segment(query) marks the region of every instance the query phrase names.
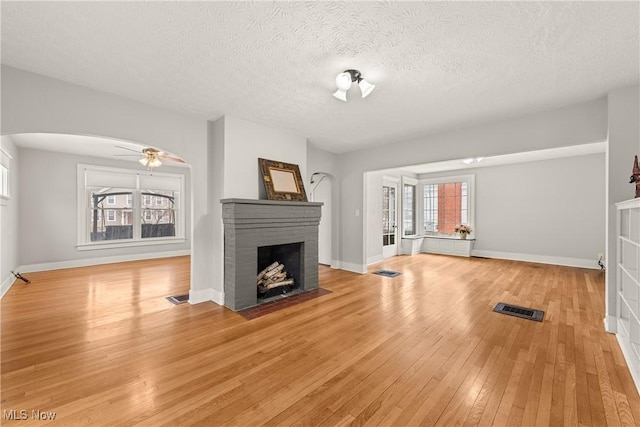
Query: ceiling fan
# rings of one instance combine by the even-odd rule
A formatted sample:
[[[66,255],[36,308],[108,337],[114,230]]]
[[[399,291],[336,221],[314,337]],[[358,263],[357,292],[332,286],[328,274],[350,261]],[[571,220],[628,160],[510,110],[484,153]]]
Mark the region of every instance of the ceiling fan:
[[[125,147],[119,146],[115,147],[138,153],[136,154],[130,154],[114,155],[117,156],[143,156],[138,160],[141,164],[149,169],[158,167],[162,165],[161,159],[173,161],[181,163],[185,163],[185,161],[181,158],[169,155],[161,151],[151,147],[144,148],[140,151]]]

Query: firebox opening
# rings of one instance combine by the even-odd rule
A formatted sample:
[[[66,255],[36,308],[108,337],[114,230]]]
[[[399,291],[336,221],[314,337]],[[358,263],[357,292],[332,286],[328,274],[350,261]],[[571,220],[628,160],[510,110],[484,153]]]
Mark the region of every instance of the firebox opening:
[[[297,291],[304,289],[304,242],[269,246],[257,247],[257,275],[263,272],[263,277],[257,277],[257,292],[258,298],[262,300],[268,298]],[[270,272],[265,272],[266,269],[277,264]]]

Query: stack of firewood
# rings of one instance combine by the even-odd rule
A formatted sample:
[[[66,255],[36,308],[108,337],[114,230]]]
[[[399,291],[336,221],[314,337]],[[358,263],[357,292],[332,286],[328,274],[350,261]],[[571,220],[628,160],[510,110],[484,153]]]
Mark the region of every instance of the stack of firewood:
[[[293,285],[294,281],[293,278],[287,278],[288,275],[285,269],[285,266],[276,261],[260,272],[257,277],[257,284],[258,286],[268,290],[276,287],[289,285]]]

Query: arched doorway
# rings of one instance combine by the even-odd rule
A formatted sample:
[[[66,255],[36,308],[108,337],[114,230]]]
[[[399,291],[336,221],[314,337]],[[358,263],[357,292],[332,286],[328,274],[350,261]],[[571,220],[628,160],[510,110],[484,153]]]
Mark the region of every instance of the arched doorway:
[[[20,150],[19,163],[24,170],[41,170],[39,174],[24,173],[30,194],[38,194],[39,202],[21,201],[21,221],[32,225],[30,233],[22,233],[21,244],[24,248],[27,243],[35,248],[32,252],[21,249],[20,255],[29,254],[16,261],[23,267],[28,266],[46,269],[115,262],[128,258],[132,260],[191,254],[192,241],[191,170],[189,164],[167,158],[183,159],[164,151],[157,168],[152,168],[141,164],[145,158],[143,145],[132,141],[92,136],[45,133],[22,133],[5,136]],[[92,176],[94,180],[89,186],[100,187],[98,191],[84,197],[85,203],[80,203],[80,164],[93,165],[99,173]],[[120,174],[120,180],[112,186],[103,183],[110,178],[110,170],[131,171],[127,179],[137,180],[139,186],[123,184],[124,174]],[[169,188],[165,178],[172,174],[184,177],[180,191]],[[117,249],[117,241],[127,241],[138,228],[138,243]],[[82,247],[82,243],[107,244],[97,249]],[[88,242],[79,242],[83,229]],[[182,215],[184,222],[179,225],[175,215]],[[85,225],[76,219],[84,215]],[[131,206],[138,204],[138,210],[135,214]],[[42,187],[39,192],[38,179],[42,180]],[[178,202],[182,203],[183,209],[176,208]]]

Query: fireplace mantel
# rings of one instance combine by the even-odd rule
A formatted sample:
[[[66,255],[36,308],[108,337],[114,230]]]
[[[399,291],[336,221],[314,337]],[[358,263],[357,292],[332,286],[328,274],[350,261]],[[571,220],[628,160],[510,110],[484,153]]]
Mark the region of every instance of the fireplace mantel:
[[[324,203],[318,202],[287,201],[266,200],[258,199],[252,199],[232,198],[227,199],[222,199],[220,202],[223,204],[244,204],[267,205],[274,205],[297,206],[322,206]]]
[[[318,227],[323,203],[315,202],[281,201],[242,199],[222,199],[222,216],[224,227],[224,251],[225,255],[224,274],[225,306],[235,311],[241,310],[258,304],[256,283],[258,248],[268,246],[303,242],[301,289],[305,291],[318,288]]]

